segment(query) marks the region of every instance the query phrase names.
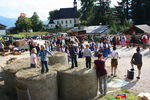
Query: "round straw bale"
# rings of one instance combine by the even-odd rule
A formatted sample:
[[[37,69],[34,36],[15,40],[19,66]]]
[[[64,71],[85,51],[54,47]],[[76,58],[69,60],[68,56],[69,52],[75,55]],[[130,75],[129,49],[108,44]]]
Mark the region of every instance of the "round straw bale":
[[[29,63],[29,58],[21,58],[23,59],[18,59],[17,61],[10,63],[12,64],[7,64],[3,69],[2,76],[4,80],[5,86],[8,87],[8,92],[13,93],[11,94],[15,93],[13,94],[17,93],[14,91],[16,91],[15,86],[15,76],[16,72],[24,68],[27,68],[29,66],[30,62]]]
[[[63,71],[59,71],[58,78],[58,89],[60,98],[64,100],[90,100],[96,96],[97,94],[97,89],[98,87],[97,82],[97,78],[96,73],[94,69],[80,68],[74,68],[74,69]]]
[[[49,70],[58,71],[56,72],[60,71],[63,71],[71,68],[67,65],[63,65],[59,63],[51,66],[49,64]]]
[[[17,40],[19,41],[15,41],[14,44],[16,47],[27,45],[27,42],[24,40]]]
[[[30,69],[27,69],[18,71],[16,74],[16,86],[17,90],[18,100],[57,100],[58,96],[57,81],[57,72],[55,71],[49,71],[48,73],[42,74],[41,75],[40,70],[41,69],[37,68],[32,69],[34,68]]]
[[[68,65],[68,57],[66,53],[56,52],[55,51],[52,57],[50,54],[49,59],[49,65],[53,65],[59,63],[63,65]]]

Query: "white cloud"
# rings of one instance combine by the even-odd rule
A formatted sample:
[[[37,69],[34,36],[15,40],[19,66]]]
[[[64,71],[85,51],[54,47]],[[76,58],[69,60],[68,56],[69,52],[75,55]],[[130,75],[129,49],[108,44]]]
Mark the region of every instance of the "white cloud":
[[[37,12],[37,13],[42,20],[46,20],[48,16],[48,12],[56,9],[62,8],[73,7],[73,1],[75,0],[1,0],[0,3],[0,16],[3,16],[13,18],[17,18],[19,16],[21,12],[26,13],[28,17],[31,17],[33,13],[33,12]],[[112,0],[112,4],[111,4],[112,6],[117,4],[116,0]],[[80,6],[80,2],[77,0],[78,2],[78,6]]]
[[[73,0],[1,0],[0,5],[0,16],[14,17],[18,17],[21,12],[22,12],[26,13],[28,17],[32,16],[33,12],[37,12],[40,17],[42,20],[46,20],[48,16],[48,13],[49,11],[61,8],[69,7],[73,7]]]
[[[114,7],[114,5],[118,5],[117,1],[121,1],[119,0],[111,0],[111,7]]]

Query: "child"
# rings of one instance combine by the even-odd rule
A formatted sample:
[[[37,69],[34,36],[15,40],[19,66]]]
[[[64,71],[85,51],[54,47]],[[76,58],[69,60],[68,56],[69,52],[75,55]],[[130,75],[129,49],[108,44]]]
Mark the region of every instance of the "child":
[[[118,58],[120,58],[118,52],[116,51],[116,47],[113,47],[113,51],[111,53],[111,76],[117,77],[116,76],[116,71],[118,64]]]
[[[105,41],[103,47],[103,54],[104,58],[107,58],[109,54],[108,43],[107,45]]]
[[[84,49],[83,50],[82,46],[79,46],[79,53],[78,58],[82,58],[83,57],[83,53]]]
[[[92,39],[92,42],[90,44],[90,48],[88,48],[92,51],[94,51],[94,47],[95,43]]]
[[[37,52],[36,48],[33,48],[31,51],[31,58],[30,56],[31,66],[32,68],[36,68],[37,66],[37,55],[36,57]]]
[[[91,58],[92,54],[90,48],[89,50],[89,45],[87,44],[85,49],[84,50],[83,55],[86,59],[86,66],[87,68],[91,68]]]
[[[71,68],[78,67],[78,64],[77,59],[78,49],[74,41],[71,41],[70,43],[70,47],[69,51],[72,64],[71,63]]]
[[[95,45],[94,52],[94,57],[98,57],[98,53],[99,49],[97,46],[98,45]]]
[[[41,63],[42,67],[41,71],[42,75],[44,72],[44,68],[46,68],[46,72],[48,72],[49,71],[48,66],[48,54],[52,55],[53,54],[49,51],[45,49],[44,45],[41,45],[41,50],[38,55],[39,56],[41,57]]]

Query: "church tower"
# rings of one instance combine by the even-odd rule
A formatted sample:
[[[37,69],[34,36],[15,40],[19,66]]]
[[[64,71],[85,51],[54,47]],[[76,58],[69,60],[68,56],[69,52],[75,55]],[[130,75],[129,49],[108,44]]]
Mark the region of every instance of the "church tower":
[[[74,0],[73,4],[75,9],[77,9],[77,2],[78,1]]]

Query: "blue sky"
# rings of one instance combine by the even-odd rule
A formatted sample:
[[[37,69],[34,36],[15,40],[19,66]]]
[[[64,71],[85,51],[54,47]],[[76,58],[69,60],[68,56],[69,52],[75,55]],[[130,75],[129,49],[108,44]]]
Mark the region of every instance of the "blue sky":
[[[56,9],[63,8],[72,7],[73,5],[73,0],[0,0],[0,16],[2,16],[12,18],[17,18],[22,12],[27,14],[27,17],[31,17],[33,14],[33,12],[37,12],[38,16],[39,14],[40,19],[45,20],[47,20],[48,14],[48,12]],[[117,5],[117,0],[110,0],[112,1],[111,6],[116,5]],[[78,2],[78,7],[80,7],[80,3],[79,0],[77,0]]]

